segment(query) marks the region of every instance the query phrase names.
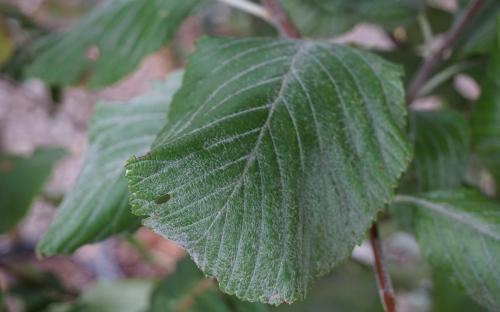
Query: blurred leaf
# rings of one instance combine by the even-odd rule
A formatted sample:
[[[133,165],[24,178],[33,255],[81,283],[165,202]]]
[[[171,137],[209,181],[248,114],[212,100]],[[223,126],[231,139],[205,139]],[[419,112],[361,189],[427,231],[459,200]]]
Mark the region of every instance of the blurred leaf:
[[[127,184],[124,173],[124,165],[127,159],[133,155],[142,154],[149,148],[159,130],[164,125],[171,97],[180,86],[182,76],[182,72],[178,72],[171,75],[167,82],[157,86],[149,93],[125,103],[118,103],[112,104],[100,103],[96,106],[89,128],[90,145],[86,155],[85,164],[75,185],[66,197],[57,212],[51,225],[40,241],[37,250],[41,255],[51,255],[59,253],[70,253],[82,245],[104,239],[113,234],[134,229],[140,224],[140,220],[129,212]]]
[[[473,110],[470,122],[471,127],[472,141],[474,149],[485,164],[500,181],[500,17],[498,18],[497,45],[491,54],[491,58],[486,67],[487,71],[481,85],[481,95]]]
[[[7,312],[5,303],[4,299],[4,295],[3,290],[0,289],[0,312]]]
[[[407,196],[398,196],[397,201],[412,204],[419,208],[416,223],[417,239],[423,254],[429,259],[431,263],[442,269],[452,271],[451,277],[464,288],[471,297],[492,311],[500,311],[500,269],[498,265],[500,261],[500,205],[474,190],[462,189],[440,191],[423,194],[417,197]]]
[[[497,19],[500,14],[500,1],[496,0],[484,0],[486,1],[481,10],[474,16],[472,20],[462,32],[456,44],[456,48],[454,49],[456,57],[463,58],[477,54],[485,54],[490,53],[496,44],[495,39]],[[468,0],[460,0],[459,2],[462,9],[468,5],[470,1]]]
[[[410,136],[413,140],[414,144],[414,165],[419,191],[426,191],[453,188],[462,185],[467,168],[469,140],[469,129],[466,121],[462,114],[449,110],[447,111],[428,111],[412,112],[410,115]]]
[[[424,14],[434,35],[443,33],[448,31],[453,21],[453,14],[447,11],[436,8],[429,6],[425,6],[425,11],[420,14]],[[415,19],[405,27],[406,33],[406,37],[404,43],[408,43],[412,47],[425,43],[425,39],[420,25],[418,19]]]
[[[54,165],[64,154],[63,150],[55,148],[49,148],[45,149],[37,149],[31,157],[23,157],[4,155],[0,155],[0,233],[6,232],[14,227],[24,216],[31,206],[31,203],[40,191],[51,173]]]
[[[143,223],[183,246],[207,275],[216,277],[222,290],[246,300],[278,304],[304,298],[309,284],[318,276],[323,275],[349,256],[355,245],[362,239],[375,216],[393,196],[393,188],[410,161],[411,151],[403,131],[407,119],[399,68],[370,53],[327,42],[302,40],[250,38],[240,39],[205,38],[199,41],[195,52],[190,58],[183,85],[173,100],[169,116],[171,122],[160,133],[150,153],[143,157],[132,159],[126,165],[131,194],[130,199],[135,213],[148,216]]]
[[[348,262],[338,268],[331,274],[319,280],[313,286],[308,297],[304,301],[295,303],[291,305],[282,305],[276,308],[271,308],[270,311],[283,312],[328,312],[332,311],[341,312],[382,312],[383,310],[379,297],[376,282],[372,270],[350,262]]]
[[[16,267],[13,271],[15,278],[15,283],[8,288],[8,294],[14,297],[20,301],[23,307],[22,312],[40,312],[51,304],[72,299],[74,294],[66,289],[65,288],[60,280],[53,273],[40,271],[31,267]]]
[[[0,2],[0,15],[2,15],[6,17],[12,18],[18,21],[21,27],[26,28],[32,30],[39,30],[40,28],[34,21],[31,17],[25,14],[16,6],[8,3],[4,3]]]
[[[0,15],[0,66],[1,66],[8,61],[11,56],[13,52],[13,44],[8,32],[7,26],[1,14]]]
[[[114,281],[105,281],[96,283],[86,290],[82,294],[70,311],[73,312],[79,311],[84,312],[143,312],[148,306],[150,297],[156,281],[151,280],[129,279]]]
[[[423,6],[423,0],[379,0],[379,1],[367,0],[281,0],[282,4],[296,24],[303,35],[310,36],[330,36],[344,32],[348,30],[356,24],[360,22],[367,22],[381,25],[390,29],[409,22],[414,19]]]
[[[171,39],[180,24],[197,4],[200,0],[115,0],[106,2],[79,21],[70,31],[60,35],[56,35],[42,39],[35,49],[38,55],[27,71],[28,75],[39,77],[51,85],[60,85],[75,84],[85,75],[89,75],[88,88],[101,88],[117,81],[134,70],[145,56],[157,50]]]
[[[437,312],[449,312],[466,311],[483,312],[488,311],[467,296],[464,296],[463,292],[455,287],[450,287],[449,272],[442,270],[434,270],[432,273],[432,311]]]
[[[204,276],[190,259],[185,258],[177,264],[175,272],[162,281],[155,289],[151,298],[151,305],[147,311],[150,312],[174,312],[178,311],[191,312],[263,312],[267,310],[263,304],[255,303],[243,302],[223,294],[218,290],[213,280],[207,279]]]

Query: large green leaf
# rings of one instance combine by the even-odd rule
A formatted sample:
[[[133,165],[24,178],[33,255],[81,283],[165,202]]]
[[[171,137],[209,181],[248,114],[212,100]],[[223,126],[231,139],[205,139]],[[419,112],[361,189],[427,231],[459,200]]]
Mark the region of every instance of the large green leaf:
[[[206,274],[216,277],[223,291],[245,299],[276,304],[303,298],[311,281],[317,276],[325,273],[349,255],[354,245],[360,242],[376,214],[392,197],[398,178],[407,167],[411,154],[402,130],[405,125],[405,109],[399,68],[369,53],[325,42],[254,38],[238,39],[206,38],[199,41],[196,51],[190,58],[183,86],[174,98],[169,116],[170,122],[159,135],[151,152],[127,163],[127,171],[134,213],[148,216],[144,224],[185,247]]]
[[[414,18],[423,7],[423,1],[419,0],[381,0],[383,1],[363,0],[352,1],[350,0],[281,0],[282,4],[296,24],[299,29],[304,35],[317,36],[331,36],[346,31],[359,22],[368,22],[382,25],[389,28],[392,28],[410,21]]]
[[[414,165],[419,191],[426,191],[453,188],[459,186],[463,181],[467,167],[467,158],[469,143],[469,131],[468,124],[463,116],[457,112],[449,111],[430,111],[426,112],[415,112],[410,115],[410,136],[414,141],[415,149]]]
[[[217,290],[213,281],[205,278],[204,276],[190,259],[185,258],[178,263],[175,273],[169,276],[160,283],[154,291],[151,300],[151,305],[147,311],[152,312],[174,312],[178,311],[191,312],[255,312],[266,311],[266,307],[262,304],[254,303],[242,302],[222,294]]]
[[[467,26],[461,34],[456,45],[455,53],[457,57],[465,57],[477,54],[489,54],[495,46],[495,39],[497,19],[500,14],[500,1],[496,0],[485,0],[485,3],[480,11],[473,17],[471,22]],[[463,10],[470,2],[469,0],[460,0],[460,6]]]
[[[491,58],[487,67],[487,71],[486,75],[481,83],[481,96],[475,106],[471,118],[471,128],[472,140],[475,150],[497,178],[500,179],[500,17],[498,20],[497,43],[496,47],[491,54]]]
[[[38,247],[38,252],[44,255],[51,255],[59,253],[70,253],[82,245],[104,239],[113,234],[136,228],[140,223],[139,219],[129,212],[127,183],[124,174],[124,165],[127,159],[135,154],[142,154],[150,147],[156,135],[164,124],[171,97],[180,85],[181,73],[174,73],[167,82],[157,86],[149,93],[123,104],[116,103],[111,105],[103,103],[97,104],[90,126],[90,145],[87,152],[84,166],[73,189],[67,194],[56,215],[51,225],[40,241]]]
[[[37,149],[31,157],[21,157],[4,155],[0,155],[0,233],[10,230],[22,219],[30,207],[33,200],[40,191],[51,173],[54,165],[64,154],[63,150],[56,148],[48,148],[46,149]]]
[[[421,195],[417,197],[403,196],[398,196],[398,201],[415,205],[418,209],[418,218],[416,224],[417,239],[424,255],[434,264],[441,268],[451,270],[453,279],[459,282],[466,290],[470,296],[493,311],[500,311],[500,270],[498,266],[500,262],[500,205],[474,190],[458,189],[459,190],[440,191]]]
[[[59,84],[63,85],[77,83],[84,74],[89,76],[88,87],[93,88],[99,88],[115,82],[135,69],[144,56],[158,49],[170,40],[179,25],[197,4],[200,0],[114,0],[108,1],[87,15],[68,32],[43,39],[36,49],[38,55],[27,71],[28,75],[39,77],[50,84]]]

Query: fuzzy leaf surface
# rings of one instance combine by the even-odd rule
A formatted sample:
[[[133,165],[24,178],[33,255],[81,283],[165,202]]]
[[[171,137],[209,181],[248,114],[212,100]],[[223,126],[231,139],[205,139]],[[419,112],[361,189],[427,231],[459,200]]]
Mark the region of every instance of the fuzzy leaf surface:
[[[167,125],[159,135],[150,153],[127,163],[127,174],[134,213],[147,216],[145,224],[184,247],[207,275],[216,277],[222,290],[244,299],[275,304],[294,301],[305,296],[308,286],[314,278],[327,272],[350,255],[352,248],[361,241],[376,214],[393,196],[393,190],[399,177],[407,167],[411,154],[403,131],[406,115],[400,69],[372,54],[321,41],[249,38],[243,39],[206,38],[199,41],[196,51],[190,58],[183,86],[174,98]]]

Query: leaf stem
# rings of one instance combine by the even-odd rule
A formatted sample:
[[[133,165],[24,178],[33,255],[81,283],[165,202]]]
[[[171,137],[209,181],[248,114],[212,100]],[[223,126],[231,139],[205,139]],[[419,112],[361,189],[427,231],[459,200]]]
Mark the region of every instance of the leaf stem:
[[[369,236],[374,258],[374,269],[376,277],[380,297],[386,312],[395,312],[395,297],[390,277],[385,267],[383,260],[383,253],[381,245],[379,236],[377,223],[374,223],[370,229]]]
[[[235,8],[260,18],[270,23],[273,23],[271,16],[267,10],[262,6],[247,0],[218,0],[218,1],[227,5]]]
[[[417,97],[421,88],[443,58],[445,54],[454,44],[460,33],[471,19],[481,8],[485,2],[485,0],[472,0],[468,6],[446,34],[441,44],[426,59],[412,79],[407,89],[407,94],[406,99],[407,105],[411,105]]]
[[[271,16],[273,23],[279,32],[281,37],[296,38],[301,38],[300,34],[295,26],[291,21],[288,16],[283,10],[280,4],[277,0],[262,0],[263,5],[267,9]]]

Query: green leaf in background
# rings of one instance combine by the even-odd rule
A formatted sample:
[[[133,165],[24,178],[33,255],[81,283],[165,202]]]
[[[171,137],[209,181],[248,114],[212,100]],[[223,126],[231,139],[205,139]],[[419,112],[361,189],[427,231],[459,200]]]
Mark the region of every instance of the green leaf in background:
[[[128,162],[127,173],[134,213],[149,216],[143,223],[184,247],[207,275],[216,277],[222,290],[247,300],[278,304],[304,298],[308,287],[314,278],[329,271],[338,263],[350,256],[352,248],[361,241],[376,215],[392,197],[398,178],[407,167],[412,153],[402,130],[405,126],[406,112],[399,68],[372,54],[325,42],[254,38],[236,39],[206,38],[199,41],[196,51],[190,58],[183,86],[174,98],[169,115],[169,123],[158,136],[151,153]]]
[[[429,111],[427,112],[414,112],[410,114],[410,136],[414,141],[414,165],[419,191],[428,191],[432,190],[453,188],[461,185],[463,181],[467,168],[467,159],[469,144],[469,131],[468,124],[462,114],[452,111]]]
[[[35,60],[28,68],[27,75],[41,78],[49,84],[64,85],[77,83],[84,74],[89,74],[88,87],[93,88],[100,88],[113,83],[133,71],[146,55],[157,50],[171,39],[180,24],[200,0],[114,0],[108,1],[87,15],[68,32],[43,39],[38,45],[36,50],[39,54]]]
[[[89,129],[90,143],[83,168],[74,187],[65,197],[55,216],[51,225],[40,241],[37,250],[41,255],[53,255],[59,253],[70,253],[82,245],[104,239],[113,234],[128,230],[134,229],[140,224],[139,219],[129,212],[127,184],[124,173],[124,165],[127,159],[133,155],[144,153],[151,145],[156,135],[164,124],[171,97],[180,86],[182,73],[178,72],[171,75],[167,82],[160,84],[147,94],[122,104],[118,103],[112,105],[101,103],[96,106],[94,114],[91,120]]]
[[[407,23],[413,19],[423,7],[423,1],[419,0],[384,0],[380,1],[366,0],[282,0],[282,4],[296,24],[303,35],[312,36],[330,36],[344,32],[348,30],[356,24],[360,22],[369,22],[391,28]]]
[[[71,312],[143,312],[149,306],[149,300],[155,284],[155,280],[131,279],[122,279],[124,280],[99,282],[91,286],[83,292],[74,305],[64,311]]]
[[[151,300],[151,304],[147,312],[176,312],[178,311],[191,312],[263,312],[267,310],[264,305],[257,303],[242,302],[221,293],[218,290],[213,280],[207,279],[204,276],[190,259],[186,258],[178,262],[175,272],[162,281],[156,288],[153,293]]]
[[[462,58],[478,54],[488,54],[495,48],[496,42],[496,36],[497,18],[500,14],[500,1],[496,0],[485,0],[486,2],[482,9],[474,17],[461,34],[456,44],[456,48],[454,49],[456,57]],[[470,0],[462,0],[459,2],[461,8],[465,8],[470,2]]]
[[[463,291],[454,287],[450,287],[450,283],[449,278],[450,274],[445,270],[436,269],[432,271],[432,311],[439,312],[453,312],[462,311],[485,312],[487,310],[467,296],[464,296]]]
[[[25,215],[31,206],[34,199],[42,189],[45,183],[50,176],[54,165],[64,154],[64,150],[57,148],[47,148],[43,149],[37,149],[31,157],[23,157],[4,155],[0,155],[0,233],[8,231],[14,227]]]
[[[472,142],[475,150],[496,178],[500,181],[500,18],[498,18],[497,45],[491,54],[491,58],[487,66],[487,70],[486,75],[481,83],[481,95],[473,110],[471,118],[471,126]]]
[[[4,312],[8,311],[6,309],[4,297],[4,294],[2,290],[0,290],[0,312]]]
[[[398,196],[397,201],[414,205],[418,207],[416,226],[417,239],[423,253],[431,262],[439,268],[450,270],[452,278],[458,282],[467,292],[474,299],[492,311],[500,311],[500,269],[498,265],[500,261],[500,205],[474,190],[462,189],[441,191],[424,194],[417,197],[407,196]]]
[[[344,312],[383,312],[378,293],[377,285],[371,268],[361,266],[352,262],[349,262],[339,267],[331,274],[320,279],[312,288],[308,297],[303,301],[290,305],[282,305],[278,307],[268,309],[272,312],[329,312],[333,311]]]

